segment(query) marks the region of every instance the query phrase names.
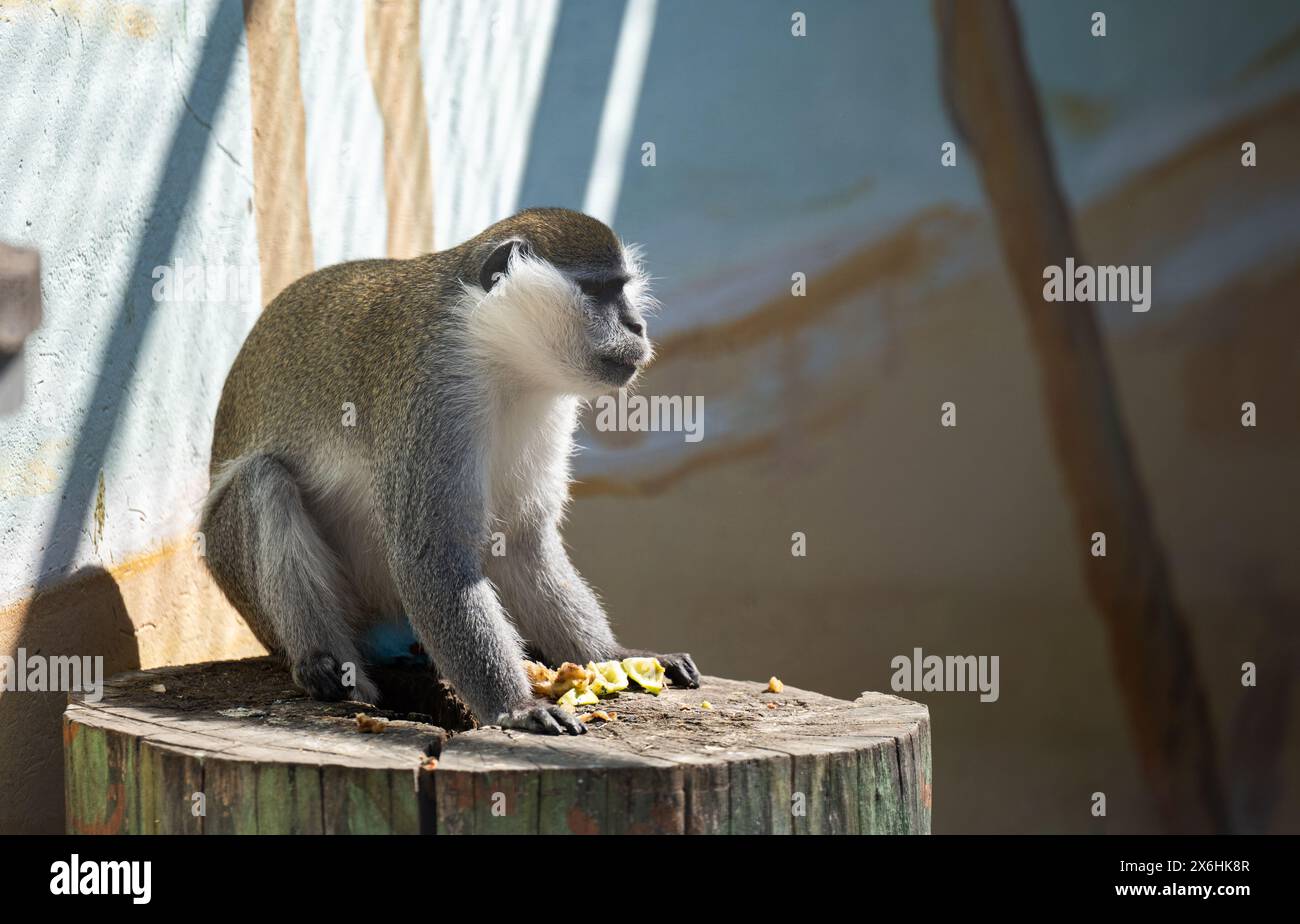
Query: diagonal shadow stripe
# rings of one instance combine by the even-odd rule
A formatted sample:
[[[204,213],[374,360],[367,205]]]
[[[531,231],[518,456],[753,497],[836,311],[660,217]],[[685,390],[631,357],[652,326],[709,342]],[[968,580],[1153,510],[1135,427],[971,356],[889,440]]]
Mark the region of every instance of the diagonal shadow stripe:
[[[96,385],[81,422],[59,506],[35,579],[37,588],[61,581],[74,567],[82,530],[113,435],[119,423],[128,387],[135,374],[139,352],[158,307],[152,298],[152,268],[170,262],[187,201],[194,193],[210,144],[210,128],[226,91],[243,30],[242,5],[236,0],[223,0],[207,28],[208,34],[199,65],[188,89],[187,104],[174,131],[166,158],[164,172],[153,197],[124,295],[118,307],[109,338],[99,360]]]
[[[541,206],[563,206],[576,209],[582,208],[602,112],[626,3],[597,0],[564,0],[554,31],[541,97],[534,117],[525,172],[517,203],[518,207]]]

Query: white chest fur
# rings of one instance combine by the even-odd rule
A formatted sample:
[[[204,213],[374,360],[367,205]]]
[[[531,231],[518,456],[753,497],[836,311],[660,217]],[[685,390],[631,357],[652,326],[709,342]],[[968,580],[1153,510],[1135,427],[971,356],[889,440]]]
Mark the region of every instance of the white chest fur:
[[[578,398],[525,392],[497,396],[485,457],[486,500],[491,523],[510,529],[521,524],[553,518],[568,499],[569,465],[578,410]]]

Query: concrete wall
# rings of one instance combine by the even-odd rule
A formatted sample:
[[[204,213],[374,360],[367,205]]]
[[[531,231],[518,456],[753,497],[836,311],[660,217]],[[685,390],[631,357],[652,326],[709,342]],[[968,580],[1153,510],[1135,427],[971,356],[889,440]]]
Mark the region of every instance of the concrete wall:
[[[706,397],[705,440],[689,445],[677,434],[587,433],[568,538],[579,566],[602,591],[620,631],[633,644],[692,650],[707,672],[785,680],[839,695],[889,687],[891,656],[913,650],[1002,656],[1003,698],[989,705],[953,693],[927,696],[936,724],[935,830],[1152,830],[1102,631],[1080,582],[1079,545],[1045,436],[1033,363],[969,157],[942,169],[938,145],[956,137],[943,111],[928,4],[806,2],[808,36],[790,36],[791,4],[774,2],[264,2],[3,2],[0,16],[0,239],[41,248],[46,321],[28,348],[24,406],[0,422],[0,649],[105,655],[110,670],[256,653],[260,649],[202,572],[191,539],[223,375],[263,303],[299,274],[340,260],[449,246],[523,205],[586,207],[644,246],[666,310],[653,326],[661,354],[644,391]],[[1153,264],[1156,306],[1146,315],[1103,309],[1125,409],[1196,641],[1233,781],[1258,777],[1262,763],[1238,742],[1264,709],[1293,772],[1295,715],[1276,683],[1252,700],[1237,680],[1243,659],[1268,660],[1300,593],[1292,530],[1298,495],[1276,488],[1293,473],[1300,423],[1294,405],[1296,321],[1286,307],[1297,280],[1300,76],[1294,5],[1255,3],[1248,18],[1214,3],[1113,4],[1106,39],[1087,34],[1093,3],[1023,4],[1023,29],[1066,189],[1093,261]],[[0,694],[0,831],[61,827],[57,694]],[[226,297],[157,301],[154,268],[178,263],[242,270],[246,287]],[[1295,830],[1300,811],[1294,794],[1270,807],[1269,825]],[[1266,424],[1244,436],[1236,421],[1241,400],[1259,401]],[[938,405],[959,402],[958,430],[938,429]],[[1087,796],[1112,793],[1112,817],[1092,818]],[[1260,144],[1260,167],[1239,166],[1241,140]],[[808,274],[809,297],[789,298],[791,272]],[[794,530],[809,534],[809,557],[790,557]],[[641,165],[643,142],[656,143],[657,165]]]

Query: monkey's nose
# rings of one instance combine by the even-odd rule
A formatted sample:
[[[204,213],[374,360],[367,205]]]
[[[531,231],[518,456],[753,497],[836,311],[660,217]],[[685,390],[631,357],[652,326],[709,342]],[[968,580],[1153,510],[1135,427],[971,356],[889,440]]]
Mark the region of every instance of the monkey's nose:
[[[645,324],[638,318],[628,315],[622,315],[620,320],[624,327],[640,338],[645,336]]]

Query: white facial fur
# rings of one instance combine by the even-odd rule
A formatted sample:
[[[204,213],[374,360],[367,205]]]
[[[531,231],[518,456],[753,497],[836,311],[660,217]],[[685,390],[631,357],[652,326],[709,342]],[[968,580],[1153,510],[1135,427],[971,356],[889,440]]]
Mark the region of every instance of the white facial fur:
[[[468,328],[474,349],[500,373],[514,379],[522,387],[590,399],[610,391],[611,386],[596,379],[591,371],[593,356],[604,344],[594,342],[584,322],[583,293],[575,282],[550,263],[517,247],[512,253],[505,274],[488,293],[476,285],[465,285],[469,309]],[[635,248],[623,248],[624,265],[630,280],[623,290],[631,305],[646,314],[658,306],[649,292],[648,280],[640,268]]]

